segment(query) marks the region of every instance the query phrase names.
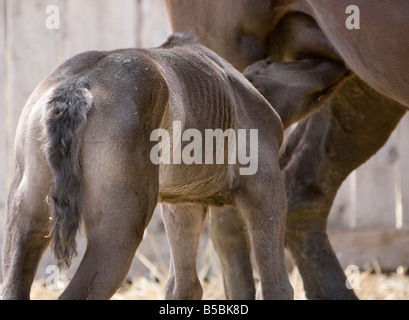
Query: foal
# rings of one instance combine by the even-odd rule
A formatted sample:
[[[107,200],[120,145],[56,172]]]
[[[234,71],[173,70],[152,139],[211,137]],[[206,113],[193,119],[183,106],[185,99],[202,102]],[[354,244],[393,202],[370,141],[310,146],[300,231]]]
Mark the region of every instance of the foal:
[[[171,249],[171,274],[166,287],[166,299],[200,299],[202,292],[195,266],[199,234],[208,206],[235,206],[246,224],[260,277],[259,299],[291,299],[293,294],[284,262],[284,230],[286,211],[286,199],[283,178],[278,162],[283,133],[283,126],[276,112],[257,90],[234,68],[211,51],[183,36],[173,35],[160,48],[118,50],[110,52],[86,52],[68,60],[38,86],[24,108],[16,133],[15,173],[9,193],[3,253],[3,299],[27,299],[40,257],[51,240],[55,255],[60,265],[69,265],[72,257],[76,254],[75,235],[82,221],[88,239],[86,252],[74,277],[60,298],[67,299],[108,299],[115,293],[124,279],[157,202],[162,202],[162,212]],[[212,130],[223,134],[215,146],[213,136],[206,145],[206,150],[216,151],[214,155],[205,154],[192,143]],[[256,170],[246,171],[235,159],[246,159],[248,154],[256,156]],[[315,90],[307,85],[301,89],[309,94]],[[251,130],[256,130],[256,139],[252,139]],[[189,162],[181,162],[181,153]],[[221,143],[226,136],[229,144]]]
[[[40,257],[51,239],[54,253],[60,264],[68,264],[76,253],[75,236],[82,220],[87,238],[87,248],[78,270],[61,297],[65,299],[108,299],[115,293],[125,278],[136,250],[158,201],[163,203],[163,214],[171,248],[173,277],[169,281],[166,298],[201,298],[202,290],[196,274],[195,263],[199,234],[208,206],[235,205],[247,224],[261,279],[260,298],[291,299],[293,294],[284,263],[284,229],[286,210],[286,200],[282,174],[278,164],[278,155],[284,132],[280,119],[272,107],[243,76],[229,64],[209,50],[183,36],[173,35],[161,47],[154,49],[134,49],[83,53],[67,61],[37,87],[25,106],[17,129],[15,175],[9,192],[3,255],[3,299],[18,299],[29,298],[30,289]],[[200,159],[195,153],[196,162],[192,164],[162,161],[156,166],[151,156],[158,141],[153,133],[159,128],[169,133],[171,139],[162,138],[163,147],[157,156],[164,157],[166,141],[174,148],[184,150],[193,136],[185,138],[180,146],[173,144],[175,122],[180,125],[181,132],[194,128],[204,137],[208,129],[244,131],[243,141],[247,140],[246,132],[258,129],[256,144],[232,151],[226,143],[213,158]],[[218,162],[219,156],[236,152],[245,156],[251,152],[250,148],[257,150],[257,170],[251,175],[240,174],[242,167],[233,161]]]

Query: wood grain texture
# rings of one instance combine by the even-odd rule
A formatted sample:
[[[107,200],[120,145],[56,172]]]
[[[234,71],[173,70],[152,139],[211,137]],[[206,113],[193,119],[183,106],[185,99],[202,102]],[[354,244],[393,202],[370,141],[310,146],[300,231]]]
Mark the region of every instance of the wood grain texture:
[[[3,239],[3,228],[6,205],[7,191],[7,168],[8,154],[9,152],[7,142],[6,110],[6,100],[5,91],[7,74],[6,73],[6,39],[6,2],[4,1],[0,3],[0,116],[0,186],[0,239]],[[0,261],[1,263],[1,256]]]
[[[398,148],[399,158],[399,170],[397,173],[400,179],[400,188],[402,204],[402,228],[409,228],[409,113],[401,121],[399,128],[399,144]]]
[[[409,266],[409,230],[397,230],[393,228],[361,228],[363,229],[345,230],[330,230],[329,235],[330,241],[340,261],[341,265],[345,268],[349,265],[356,265],[362,270],[368,269],[378,264],[383,272],[395,272],[397,267],[402,266]]]

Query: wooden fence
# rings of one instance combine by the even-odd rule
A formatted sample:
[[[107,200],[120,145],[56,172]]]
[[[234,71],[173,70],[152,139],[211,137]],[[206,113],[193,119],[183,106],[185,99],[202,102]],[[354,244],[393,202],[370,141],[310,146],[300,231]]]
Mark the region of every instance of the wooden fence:
[[[170,29],[163,0],[0,0],[0,225],[3,226],[7,190],[13,174],[13,163],[14,135],[21,111],[29,95],[39,82],[65,60],[75,54],[89,50],[107,50],[128,47],[149,47],[160,45],[170,33]],[[407,229],[409,224],[409,120],[407,116],[402,122],[385,147],[372,159],[349,177],[340,190],[330,217],[331,239],[344,265],[354,263],[363,266],[376,260],[386,269],[392,269],[399,265],[409,265],[409,238]],[[49,29],[46,24],[52,13],[46,11],[51,4],[59,10],[59,29]],[[160,234],[160,217],[155,228]],[[159,249],[166,251],[167,246]]]
[[[409,266],[409,129],[409,115],[406,115],[402,120],[383,148],[372,158],[349,176],[343,184],[336,197],[329,219],[330,238],[333,245],[336,250],[343,265],[355,264],[363,268],[373,265],[379,266],[385,271],[395,270],[397,266]]]

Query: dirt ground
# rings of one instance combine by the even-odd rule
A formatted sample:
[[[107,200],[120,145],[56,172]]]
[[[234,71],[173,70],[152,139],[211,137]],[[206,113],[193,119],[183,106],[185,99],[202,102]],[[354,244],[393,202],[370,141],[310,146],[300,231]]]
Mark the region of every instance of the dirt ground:
[[[409,276],[404,275],[400,272],[388,275],[372,273],[369,270],[361,273],[360,280],[360,288],[355,290],[359,298],[363,300],[409,300]],[[164,291],[165,278],[161,276],[155,280],[147,278],[136,278],[124,284],[117,293],[113,296],[112,300],[162,300]],[[216,276],[206,280],[201,279],[204,290],[204,300],[218,300],[224,299],[223,285],[221,279]],[[63,290],[51,290],[46,288],[44,281],[37,281],[33,286],[31,298],[35,300],[51,300],[56,299]],[[295,299],[300,300],[305,300],[305,293],[302,286],[301,278],[296,268],[290,275],[290,279],[295,291]]]
[[[162,300],[164,297],[164,289],[168,273],[168,264],[164,261],[169,261],[162,256],[161,259],[151,260],[145,255],[138,250],[135,257],[137,264],[144,268],[149,276],[128,277],[126,281],[112,298],[114,300]],[[386,274],[382,272],[379,264],[373,264],[372,267],[364,271],[359,272],[359,288],[354,289],[356,293],[361,300],[409,300],[409,276],[406,268],[402,267],[397,268],[396,272]],[[218,258],[210,241],[203,242],[203,250],[198,259],[198,274],[204,290],[203,300],[225,300],[222,278],[222,273]],[[52,300],[57,299],[65,287],[69,282],[69,277],[64,274],[62,274],[58,283],[51,283],[51,285],[46,286],[47,278],[42,278],[34,282],[31,293],[31,299],[38,300]],[[306,299],[301,277],[295,266],[289,274],[292,287],[293,285],[296,300],[302,300]],[[253,275],[257,282],[257,274]],[[158,251],[157,255],[162,255]]]

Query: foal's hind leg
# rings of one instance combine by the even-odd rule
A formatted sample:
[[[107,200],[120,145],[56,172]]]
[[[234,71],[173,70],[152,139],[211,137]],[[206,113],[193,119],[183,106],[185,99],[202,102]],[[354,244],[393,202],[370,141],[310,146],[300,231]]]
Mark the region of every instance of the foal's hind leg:
[[[250,258],[250,250],[245,231],[245,225],[234,207],[211,207],[211,211],[209,225],[210,236],[215,249],[218,254],[221,263],[223,274],[224,289],[228,300],[251,300],[255,298],[255,289],[252,266]]]
[[[239,212],[246,223],[260,278],[260,287],[257,293],[257,297],[263,299],[293,299],[293,291],[289,281],[285,263],[284,252],[284,234],[286,211],[286,197],[284,184],[282,174],[277,165],[275,169],[271,175],[267,173],[259,174],[250,178],[247,176],[242,176],[243,187],[237,190],[234,196],[234,200]]]
[[[165,299],[201,299],[203,292],[196,270],[196,263],[198,244],[201,230],[206,213],[206,207],[201,205],[187,204],[180,204],[175,206],[167,205],[162,205],[162,215],[165,225],[171,252],[171,260],[170,275],[166,285]]]
[[[151,164],[114,147],[107,145],[105,150],[101,145],[100,156],[94,157],[91,150],[83,150],[85,160],[84,169],[84,191],[83,218],[87,239],[87,249],[79,267],[69,285],[59,299],[108,299],[117,291],[127,275],[136,250],[143,237],[144,231],[151,217],[157,202],[158,182],[157,169]]]
[[[101,202],[101,207],[90,214],[85,220],[88,244],[84,257],[74,277],[59,299],[90,299],[102,300],[108,299],[117,291],[127,275],[136,250],[142,239],[144,230],[153,212],[154,205],[142,200],[151,195],[141,193],[134,195],[126,192],[122,194],[116,194]]]
[[[18,163],[21,159],[19,153],[14,179],[9,191],[8,200],[8,204],[4,228],[3,261],[2,269],[3,273],[4,281],[1,295],[3,299],[29,299],[30,295],[30,290],[37,268],[40,259],[49,242],[50,224],[49,215],[49,211],[46,199],[49,188],[49,182],[50,176],[45,166],[45,162],[38,161],[38,155],[34,152],[29,154],[30,158],[25,161],[25,165],[36,170],[23,170],[22,165]]]

